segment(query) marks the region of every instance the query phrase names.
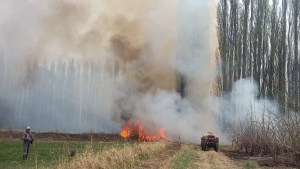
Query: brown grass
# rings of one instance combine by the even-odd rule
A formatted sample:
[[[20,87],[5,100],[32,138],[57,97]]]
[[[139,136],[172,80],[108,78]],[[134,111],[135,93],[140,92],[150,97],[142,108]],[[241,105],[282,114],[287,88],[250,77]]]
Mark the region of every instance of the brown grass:
[[[96,169],[119,168],[131,168],[134,166],[144,157],[150,158],[159,152],[166,148],[167,143],[163,142],[155,142],[151,143],[148,142],[144,143],[138,143],[132,146],[127,146],[121,149],[114,148],[104,151],[96,153],[89,146],[84,153],[79,154],[73,159],[71,163],[63,163],[58,166],[58,169],[78,169],[76,168],[84,169],[86,168],[91,169],[98,168]]]

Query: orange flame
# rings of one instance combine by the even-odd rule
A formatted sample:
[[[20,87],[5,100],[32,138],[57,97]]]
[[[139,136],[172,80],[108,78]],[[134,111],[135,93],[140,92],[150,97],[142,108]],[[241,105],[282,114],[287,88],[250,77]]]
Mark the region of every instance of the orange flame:
[[[121,129],[123,130],[120,132],[121,137],[125,138],[129,138],[131,133],[130,130],[131,129],[127,126],[125,126]]]
[[[135,125],[134,123],[130,121],[125,124],[122,128],[120,134],[121,137],[126,139],[131,138],[137,139],[140,141],[152,141],[163,140],[167,141],[168,139],[168,138],[165,134],[165,130],[162,128],[158,128],[155,135],[151,134],[144,129],[139,120],[136,120],[136,121]]]

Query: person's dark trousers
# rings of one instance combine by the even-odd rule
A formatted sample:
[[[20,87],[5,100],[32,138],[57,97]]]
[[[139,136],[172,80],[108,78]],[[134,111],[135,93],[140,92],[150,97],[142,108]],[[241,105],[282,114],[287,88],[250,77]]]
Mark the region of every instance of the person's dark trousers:
[[[27,160],[29,155],[29,151],[30,143],[28,140],[24,140],[26,141],[23,141],[23,160]]]

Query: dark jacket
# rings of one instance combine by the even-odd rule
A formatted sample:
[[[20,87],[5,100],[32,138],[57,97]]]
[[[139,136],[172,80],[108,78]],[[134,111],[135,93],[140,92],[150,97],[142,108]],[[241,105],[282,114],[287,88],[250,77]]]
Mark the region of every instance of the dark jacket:
[[[25,132],[23,135],[23,141],[26,142],[30,142],[32,145],[33,141],[33,137],[31,133],[32,132]]]

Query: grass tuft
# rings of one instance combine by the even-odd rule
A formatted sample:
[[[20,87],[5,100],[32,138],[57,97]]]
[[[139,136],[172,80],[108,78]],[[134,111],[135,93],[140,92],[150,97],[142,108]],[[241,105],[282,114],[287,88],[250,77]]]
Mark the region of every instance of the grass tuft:
[[[37,141],[32,144],[30,148],[30,153],[29,160],[23,161],[22,156],[22,140],[6,139],[0,139],[0,168],[7,169],[15,169],[20,168],[24,169],[41,168],[54,168],[60,165],[66,165],[73,161],[73,160],[77,155],[82,153],[88,149],[93,153],[97,153],[108,150],[112,148],[119,149],[129,146],[131,147],[134,143],[132,142],[93,142],[71,141]],[[70,151],[75,151],[76,153],[75,157],[70,157],[69,154]]]
[[[117,168],[132,168],[141,160],[149,159],[156,154],[161,151],[166,147],[166,143],[160,142],[154,142],[152,143],[137,143],[130,146],[125,147],[121,148],[113,148],[100,152],[94,152],[92,148],[87,148],[84,152],[79,154],[73,159],[71,163],[65,164],[60,164],[57,169],[83,169],[87,168],[91,169],[98,168],[96,169]]]
[[[171,168],[174,169],[184,169],[191,164],[191,162],[195,161],[197,156],[197,151],[199,150],[188,148],[176,155],[172,161],[172,165]]]
[[[256,162],[252,161],[249,161],[245,162],[245,164],[243,166],[244,169],[254,169],[258,168],[258,166]]]

